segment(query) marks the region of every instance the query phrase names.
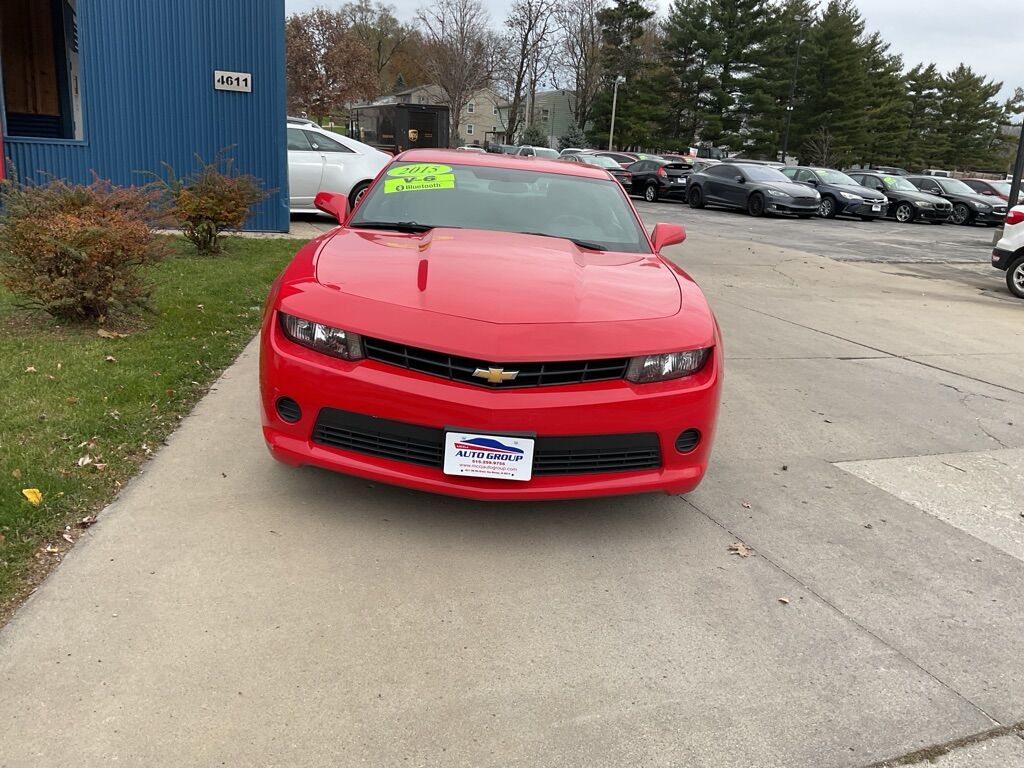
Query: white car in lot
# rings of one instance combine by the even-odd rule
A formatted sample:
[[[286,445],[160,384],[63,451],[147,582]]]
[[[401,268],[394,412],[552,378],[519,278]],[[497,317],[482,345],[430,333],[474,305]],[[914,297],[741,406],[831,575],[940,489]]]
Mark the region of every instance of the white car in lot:
[[[1012,294],[1019,298],[1024,299],[1024,205],[1012,208],[1006,216],[1002,238],[997,243],[992,254],[992,265],[1006,272],[1006,280],[1008,288]]]
[[[353,139],[325,130],[313,124],[289,120],[287,135],[289,192],[289,205],[292,212],[318,212],[313,203],[315,196],[322,191],[341,193],[349,197],[350,205],[354,207],[374,178],[393,159],[390,155]]]

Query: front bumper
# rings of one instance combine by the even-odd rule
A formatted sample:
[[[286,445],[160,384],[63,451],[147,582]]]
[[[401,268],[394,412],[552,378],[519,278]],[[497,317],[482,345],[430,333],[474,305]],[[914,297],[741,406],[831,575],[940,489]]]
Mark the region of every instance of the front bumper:
[[[288,341],[281,333],[274,312],[261,337],[261,407],[264,438],[273,457],[294,466],[309,464],[382,482],[443,494],[486,500],[558,499],[652,492],[679,494],[694,490],[706,472],[717,416],[721,378],[721,346],[719,340],[703,370],[687,379],[637,386],[623,380],[501,391],[457,383],[369,360],[351,363],[326,357]],[[528,482],[447,475],[438,467],[333,447],[313,438],[322,410],[326,418],[334,409],[435,433],[448,427],[485,434],[536,433],[539,447],[542,438],[601,436],[656,434],[661,459],[658,466],[650,469],[533,476]],[[279,397],[289,397],[299,404],[302,416],[292,424],[279,417],[275,404]],[[695,449],[683,454],[676,449],[676,439],[686,430],[698,430],[701,438]]]
[[[1006,217],[1006,211],[996,212],[994,209],[987,212],[979,211],[975,211],[975,215],[974,222],[981,224],[1002,224]]]
[[[881,203],[879,209],[875,211],[873,203],[867,201],[858,203],[853,202],[849,203],[839,210],[839,213],[852,216],[865,217],[884,217],[888,211],[888,203]]]
[[[946,221],[950,219],[952,213],[952,209],[919,208],[915,206],[916,217],[926,220],[933,221]]]
[[[1013,260],[1019,256],[1018,252],[1011,251],[999,248],[995,248],[992,253],[991,262],[993,267],[1003,271],[1007,271]]]
[[[815,201],[807,203],[790,200],[781,200],[774,198],[766,197],[765,204],[766,204],[765,211],[772,213],[781,213],[797,215],[812,215],[817,214],[820,206],[820,201]]]

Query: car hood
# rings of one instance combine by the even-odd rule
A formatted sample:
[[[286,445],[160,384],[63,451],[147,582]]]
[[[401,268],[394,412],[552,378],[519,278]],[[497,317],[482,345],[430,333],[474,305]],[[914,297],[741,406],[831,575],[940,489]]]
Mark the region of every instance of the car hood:
[[[341,228],[325,245],[316,262],[316,280],[322,285],[362,299],[495,324],[529,324],[615,322],[661,318],[679,313],[682,303],[680,286],[671,269],[655,255],[588,251],[564,239],[503,232],[438,228],[422,235]]]
[[[1007,201],[1000,199],[996,199],[979,194],[955,193],[945,193],[944,197],[948,200],[959,202],[967,202],[972,203],[976,202],[984,204],[990,207],[1006,207]]]
[[[751,186],[776,190],[792,197],[813,197],[818,194],[816,190],[806,185],[793,182],[752,182]]]
[[[830,191],[839,192],[845,192],[863,197],[865,200],[877,202],[886,202],[887,198],[881,193],[860,185],[838,184],[832,184],[828,185],[822,185]]]
[[[911,191],[905,190],[891,190],[888,194],[903,200],[931,202],[932,204],[938,203],[949,204],[948,200],[942,197],[929,193],[918,190]]]

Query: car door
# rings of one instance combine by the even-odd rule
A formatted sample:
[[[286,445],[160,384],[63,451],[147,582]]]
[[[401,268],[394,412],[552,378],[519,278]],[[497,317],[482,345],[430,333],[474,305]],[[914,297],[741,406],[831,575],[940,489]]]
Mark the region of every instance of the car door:
[[[705,201],[711,203],[721,203],[725,201],[724,190],[724,184],[725,176],[729,173],[735,173],[735,169],[726,168],[725,166],[712,166],[705,169],[706,180],[703,185],[703,192]]]
[[[653,164],[649,161],[637,161],[625,167],[632,175],[632,181],[631,190],[633,194],[642,195],[651,177],[650,169]]]
[[[289,206],[294,209],[313,208],[313,201],[320,187],[325,159],[323,153],[313,148],[306,136],[306,132],[299,128],[287,127],[287,136],[289,197]]]
[[[721,180],[721,186],[723,201],[730,205],[740,207],[746,207],[746,201],[749,190],[749,184],[746,176],[739,167],[735,167],[723,169],[728,172]]]
[[[340,141],[315,131],[303,131],[312,148],[321,154],[323,161],[323,171],[318,191],[336,192],[347,195],[351,192],[352,187],[365,176],[359,166],[360,156]]]

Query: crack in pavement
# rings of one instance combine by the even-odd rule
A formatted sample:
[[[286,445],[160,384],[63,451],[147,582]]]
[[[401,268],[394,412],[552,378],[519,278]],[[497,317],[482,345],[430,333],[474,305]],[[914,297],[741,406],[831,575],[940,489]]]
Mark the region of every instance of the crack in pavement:
[[[1001,726],[998,720],[991,715],[983,708],[898,648],[888,642],[878,634],[841,609],[822,594],[772,558],[766,555],[724,524],[686,497],[680,497],[687,505],[740,542],[747,546],[770,565],[804,589],[845,620],[874,639],[946,690],[978,712],[984,717],[997,726]]]
[[[974,734],[933,745],[899,756],[890,758],[864,766],[863,768],[894,768],[924,762],[932,762],[936,759],[963,747],[970,746],[1013,734],[1024,741],[1024,720],[1010,725],[1001,726]]]
[[[908,355],[901,355],[823,330],[760,310],[724,298],[716,298],[717,301],[741,308],[812,332],[817,333],[876,352],[888,357],[905,361],[918,365],[940,371],[961,378],[983,384],[1017,394],[1024,395],[1024,390],[1020,390],[1007,386],[991,382],[916,359]]]

